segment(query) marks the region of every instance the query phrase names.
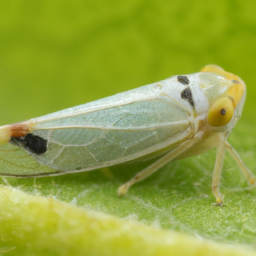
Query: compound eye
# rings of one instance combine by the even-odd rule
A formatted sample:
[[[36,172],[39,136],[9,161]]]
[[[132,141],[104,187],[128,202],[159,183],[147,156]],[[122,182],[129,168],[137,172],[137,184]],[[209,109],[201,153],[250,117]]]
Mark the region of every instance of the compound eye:
[[[234,112],[234,106],[232,101],[229,97],[225,97],[220,99],[219,99],[215,102],[213,104],[210,108],[208,112],[208,122],[211,126],[216,127],[224,126],[225,125],[229,123],[233,116]]]

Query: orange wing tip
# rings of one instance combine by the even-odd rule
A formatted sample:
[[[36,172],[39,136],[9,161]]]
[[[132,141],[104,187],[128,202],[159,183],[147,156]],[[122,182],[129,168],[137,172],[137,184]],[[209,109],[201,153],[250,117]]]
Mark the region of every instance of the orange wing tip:
[[[23,123],[18,123],[11,125],[10,126],[11,133],[11,137],[22,137],[26,135],[32,131],[32,129],[31,125],[27,122],[21,122]]]
[[[210,64],[212,65],[208,65],[201,69],[201,72],[209,72],[218,74],[222,76],[228,80],[231,81],[231,86],[228,91],[228,95],[232,100],[235,108],[239,102],[244,94],[246,89],[243,80],[237,76],[231,73],[227,72],[219,66]]]
[[[32,126],[33,125],[27,122],[22,122],[24,123],[18,123],[10,125],[7,125],[0,127],[0,145],[2,145],[8,143],[12,137],[16,137],[16,138],[25,136],[33,130]]]

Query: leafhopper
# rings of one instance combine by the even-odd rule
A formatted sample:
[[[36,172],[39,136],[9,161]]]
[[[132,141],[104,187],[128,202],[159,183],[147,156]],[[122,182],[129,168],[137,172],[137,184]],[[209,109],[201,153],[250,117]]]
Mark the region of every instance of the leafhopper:
[[[199,72],[194,74],[173,76],[165,80],[82,105],[74,107],[23,122],[0,127],[0,176],[32,177],[51,176],[84,171],[88,171],[119,164],[158,156],[157,160],[126,183],[119,187],[118,192],[120,196],[124,195],[131,186],[152,174],[169,162],[201,153],[216,147],[217,151],[212,183],[212,189],[215,196],[217,205],[223,205],[223,197],[219,190],[219,182],[225,153],[227,149],[242,171],[249,184],[255,184],[255,179],[232,146],[227,141],[228,136],[241,116],[246,94],[246,88],[244,82],[237,76],[227,72],[215,65],[208,65]]]

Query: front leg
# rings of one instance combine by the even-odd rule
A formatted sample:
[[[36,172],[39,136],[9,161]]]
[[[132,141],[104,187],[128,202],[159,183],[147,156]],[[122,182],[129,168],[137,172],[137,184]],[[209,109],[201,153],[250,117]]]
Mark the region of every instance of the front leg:
[[[244,175],[246,179],[248,184],[251,185],[255,185],[256,183],[255,177],[254,176],[246,166],[243,162],[238,154],[232,146],[226,140],[225,145],[226,149],[227,149],[240,168]]]
[[[213,175],[212,182],[212,191],[216,198],[216,205],[221,206],[223,206],[223,200],[224,196],[222,195],[221,194],[219,189],[220,179],[225,153],[226,148],[224,142],[221,142],[217,149],[216,158]]]

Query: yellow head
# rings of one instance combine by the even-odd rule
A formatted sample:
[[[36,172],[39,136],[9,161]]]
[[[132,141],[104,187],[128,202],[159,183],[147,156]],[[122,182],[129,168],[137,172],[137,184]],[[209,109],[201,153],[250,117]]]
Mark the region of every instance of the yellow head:
[[[240,118],[243,107],[244,101],[245,101],[246,89],[244,82],[237,76],[233,74],[229,73],[225,71],[221,68],[215,65],[209,65],[200,70],[203,72],[201,76],[201,80],[202,82],[201,86],[209,101],[208,120],[208,124],[213,127],[221,127],[226,125],[232,123],[232,128],[238,120]]]

